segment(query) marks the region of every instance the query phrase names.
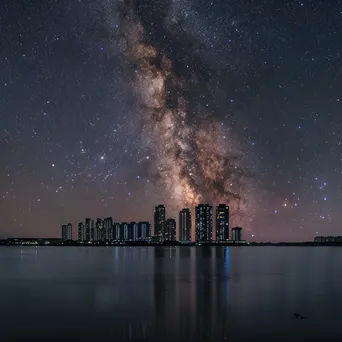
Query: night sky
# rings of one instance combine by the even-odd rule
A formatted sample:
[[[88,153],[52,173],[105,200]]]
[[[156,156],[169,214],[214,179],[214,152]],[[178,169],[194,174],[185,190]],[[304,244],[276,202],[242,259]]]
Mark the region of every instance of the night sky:
[[[75,225],[86,217],[112,216],[115,221],[152,220],[154,206],[163,202],[167,207],[167,216],[175,217],[183,206],[194,207],[198,202],[226,203],[231,206],[232,224],[242,224],[245,238],[258,241],[291,240],[311,240],[317,235],[342,235],[342,59],[342,1],[216,0],[135,0],[21,1],[3,0],[0,5],[0,237],[30,236],[59,237],[61,223],[71,222]]]

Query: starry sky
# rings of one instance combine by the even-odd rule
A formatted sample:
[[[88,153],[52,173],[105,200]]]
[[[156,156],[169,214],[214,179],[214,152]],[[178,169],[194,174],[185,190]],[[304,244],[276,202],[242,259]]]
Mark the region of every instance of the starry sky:
[[[154,206],[163,202],[167,207],[167,216],[176,217],[182,206],[194,207],[199,202],[226,203],[231,206],[231,223],[243,225],[245,239],[257,241],[280,241],[311,240],[317,235],[342,235],[342,153],[342,62],[341,57],[342,1],[209,0],[135,0],[21,1],[3,0],[0,5],[0,237],[21,236],[59,237],[61,223],[71,222],[75,225],[86,216],[91,218],[110,216],[116,221],[152,220]]]

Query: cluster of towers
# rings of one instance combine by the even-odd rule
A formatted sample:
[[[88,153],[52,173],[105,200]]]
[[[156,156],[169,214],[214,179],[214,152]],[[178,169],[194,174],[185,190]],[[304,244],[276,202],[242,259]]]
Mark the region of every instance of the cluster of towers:
[[[194,220],[195,226],[195,242],[213,241],[213,207],[208,204],[200,204],[195,207],[195,216]],[[166,209],[164,205],[160,205],[155,208],[154,214],[155,236],[172,241],[176,240],[176,221],[170,218],[166,219]],[[216,241],[225,241],[229,240],[229,206],[222,204],[216,206],[215,228],[216,230]],[[178,236],[180,241],[192,241],[192,222],[193,222],[191,210],[188,208],[184,208],[179,213],[179,226],[178,224],[179,234]],[[241,241],[241,228],[237,227],[232,229],[235,240],[237,241]]]
[[[104,219],[99,218],[95,221],[89,218],[86,218],[84,223],[80,222],[78,225],[78,241],[87,242],[96,242],[100,241],[104,242],[117,240],[118,241],[134,241],[145,240],[151,237],[151,223],[146,221],[142,222],[113,222],[112,216]]]
[[[151,233],[151,223],[146,221],[140,222],[113,222],[112,217],[94,220],[88,218],[78,224],[78,233],[77,240],[81,242],[132,241],[145,241],[153,238],[159,241],[184,241],[209,242],[213,241],[213,207],[208,204],[199,204],[195,209],[195,216],[193,220],[190,208],[183,208],[179,213],[178,230],[177,235],[177,225],[175,219],[166,217],[166,209],[164,205],[159,205],[155,207],[154,214],[154,237]],[[229,240],[229,206],[222,204],[216,205],[215,220],[215,241],[225,241]],[[62,225],[62,239],[67,240],[72,240],[72,224]],[[232,240],[237,241],[242,241],[242,228],[237,227],[232,229]],[[195,225],[194,230],[195,236],[193,236],[193,222]]]

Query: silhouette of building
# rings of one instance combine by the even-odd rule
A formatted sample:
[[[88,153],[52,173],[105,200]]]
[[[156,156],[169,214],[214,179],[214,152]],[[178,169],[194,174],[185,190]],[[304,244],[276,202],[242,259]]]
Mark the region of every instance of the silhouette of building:
[[[112,241],[113,237],[113,235],[112,231],[113,221],[112,217],[108,217],[103,220],[102,235],[102,241]]]
[[[125,240],[132,241],[134,241],[135,235],[134,237],[136,230],[137,232],[137,226],[136,222],[130,222],[128,225],[128,227],[127,236]]]
[[[114,222],[111,216],[102,220],[101,218],[97,218],[96,222],[88,218],[85,219],[85,223],[81,222],[78,225],[77,240],[81,242],[86,242],[90,241],[93,242],[122,241],[137,241],[151,239],[151,223],[147,221],[137,222]],[[67,225],[62,225],[62,238],[66,240],[72,239],[72,227],[70,223]],[[88,238],[88,226],[89,230],[89,241]],[[66,233],[70,231],[71,233]]]
[[[212,229],[213,223],[212,210],[212,206],[208,204],[199,204],[195,209],[195,222],[196,236],[196,240],[197,242],[204,241],[212,241]]]
[[[139,224],[136,222],[131,222],[132,228],[132,239],[133,241],[137,241],[138,240],[139,230]]]
[[[154,216],[154,235],[161,238],[164,236],[164,232],[166,220],[166,210],[164,205],[159,205],[155,207]]]
[[[317,243],[342,243],[342,236],[318,236],[314,238],[314,242]]]
[[[110,224],[108,228],[108,241],[113,241],[114,239],[114,230],[113,225],[113,221],[111,218]]]
[[[115,222],[114,224],[113,222],[113,229],[112,227],[113,233],[113,240],[119,240],[120,234],[120,224],[119,222]]]
[[[176,239],[176,222],[174,219],[170,218],[166,220],[166,223],[164,233],[164,239],[167,241],[175,241]]]
[[[90,241],[90,237],[91,225],[91,220],[90,218],[86,218],[85,221],[85,241]]]
[[[229,206],[228,206],[224,204],[219,204],[216,208],[216,240],[219,241],[225,241],[229,239]]]
[[[123,241],[127,241],[129,238],[129,230],[130,224],[126,222],[122,222],[120,225],[120,236],[119,240]]]
[[[188,208],[183,208],[179,213],[179,240],[182,241],[191,241],[191,233],[192,227],[191,214],[191,210]]]
[[[95,227],[94,241],[103,241],[103,222],[101,218],[97,218],[96,222]]]
[[[78,225],[78,241],[83,242],[85,241],[85,227],[83,222],[80,222]]]
[[[142,222],[116,222],[112,224],[112,240],[123,241],[134,241],[145,240],[151,237],[151,223],[147,221]]]
[[[94,220],[91,220],[90,235],[90,241],[97,241],[96,238],[96,228]]]
[[[140,240],[144,240],[150,237],[151,237],[151,223],[147,221],[142,221],[144,222],[138,222],[138,239]]]
[[[62,225],[62,239],[65,240],[72,240],[72,225],[71,223],[67,223],[69,224]]]
[[[240,227],[235,227],[233,228],[232,229],[232,240],[236,242],[242,241],[242,228]]]

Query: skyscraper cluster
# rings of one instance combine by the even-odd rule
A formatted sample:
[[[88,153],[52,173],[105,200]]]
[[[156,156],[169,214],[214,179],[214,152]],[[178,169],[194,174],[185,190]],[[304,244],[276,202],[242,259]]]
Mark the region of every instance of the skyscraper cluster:
[[[123,241],[145,241],[151,239],[151,223],[146,221],[140,222],[113,222],[112,216],[103,219],[99,218],[95,220],[88,218],[78,224],[78,231],[77,240],[80,242],[100,242]],[[208,204],[199,204],[195,209],[194,223],[195,225],[195,234],[194,239],[197,243],[213,241],[213,207]],[[167,218],[165,205],[157,205],[154,210],[154,237],[155,241],[177,241],[177,224],[175,218]],[[216,241],[229,241],[229,217],[230,219],[229,207],[225,204],[218,204],[215,209],[215,219]],[[189,242],[193,240],[192,231],[193,220],[190,208],[184,208],[179,212],[178,229],[178,239],[182,242]],[[62,239],[67,240],[72,240],[72,224],[62,225]],[[232,229],[232,241],[242,241],[242,227],[237,227]]]
[[[213,240],[213,207],[208,204],[200,204],[195,207],[195,242],[209,242]],[[154,218],[155,236],[168,241],[176,241],[176,220],[169,218],[167,218],[165,205],[159,205],[155,207]],[[216,205],[216,241],[225,241],[229,240],[229,206],[222,204]],[[179,213],[179,223],[178,228],[180,241],[192,241],[192,216],[190,208],[183,208]],[[234,234],[235,241],[242,241],[241,229],[238,234]]]
[[[112,216],[104,219],[99,218],[95,221],[89,218],[85,218],[85,222],[80,222],[78,225],[78,241],[83,242],[104,242],[116,240],[117,241],[142,241],[147,239],[151,237],[151,226],[150,222],[113,222]]]

